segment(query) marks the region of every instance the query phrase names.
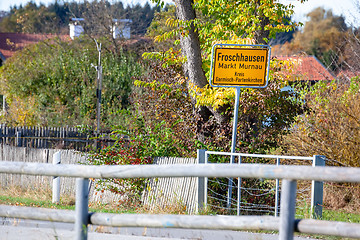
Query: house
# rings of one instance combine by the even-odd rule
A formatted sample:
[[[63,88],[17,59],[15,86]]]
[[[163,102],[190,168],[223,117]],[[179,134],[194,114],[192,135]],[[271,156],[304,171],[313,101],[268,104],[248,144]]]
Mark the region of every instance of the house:
[[[84,32],[84,28],[82,27],[81,22],[85,20],[82,18],[71,18],[71,21],[69,25],[70,31],[69,29],[70,38],[73,40],[78,37]]]
[[[292,77],[292,81],[303,81],[312,84],[318,81],[325,80],[331,81],[336,77],[314,56],[275,56],[276,59],[281,60],[290,60],[293,62],[292,71],[287,68],[281,70]]]
[[[337,77],[338,79],[349,80],[354,77],[360,77],[360,71],[354,70],[341,70],[337,75]]]
[[[1,52],[0,50],[0,65],[1,67],[4,61],[5,63],[6,58],[5,57]]]
[[[130,39],[130,23],[132,23],[132,20],[128,19],[113,19],[112,22],[112,26],[109,26],[110,32],[112,33],[112,37],[115,39],[121,38]],[[70,37],[73,41],[76,37],[79,37],[84,31],[82,24],[85,20],[84,18],[71,18],[70,21],[69,25],[70,31]]]

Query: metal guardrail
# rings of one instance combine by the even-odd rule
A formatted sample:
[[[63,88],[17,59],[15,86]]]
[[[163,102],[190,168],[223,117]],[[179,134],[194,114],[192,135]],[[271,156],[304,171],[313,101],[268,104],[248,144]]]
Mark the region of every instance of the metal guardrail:
[[[282,166],[258,164],[188,164],[184,165],[178,164],[175,169],[173,165],[145,165],[99,166],[77,165],[58,165],[35,163],[13,162],[0,162],[0,173],[71,177],[77,178],[76,199],[75,211],[6,206],[0,204],[0,216],[52,221],[69,222],[75,222],[75,239],[87,239],[87,224],[121,227],[132,226],[176,228],[211,229],[244,230],[272,230],[279,231],[279,240],[292,239],[294,231],[303,233],[333,235],[345,237],[360,238],[360,224],[317,220],[311,219],[295,219],[296,180],[307,180],[341,182],[355,182],[360,183],[360,168],[319,167],[305,166]],[[141,178],[155,177],[232,177],[278,179],[283,179],[280,212],[280,217],[264,216],[204,216],[180,215],[121,214],[88,213],[88,178]]]

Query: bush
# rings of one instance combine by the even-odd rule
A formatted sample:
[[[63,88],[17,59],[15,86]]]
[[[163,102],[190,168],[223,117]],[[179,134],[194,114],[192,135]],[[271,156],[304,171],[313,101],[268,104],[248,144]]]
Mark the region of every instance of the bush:
[[[284,141],[284,145],[288,154],[309,156],[314,155],[324,155],[331,160],[331,164],[343,166],[360,167],[360,151],[359,147],[360,143],[360,107],[358,103],[360,99],[360,78],[357,77],[346,83],[337,81],[327,82],[319,82],[310,89],[304,91],[303,97],[306,104],[311,110],[305,114],[299,116],[292,128],[291,134],[286,137]]]
[[[10,115],[6,115],[2,122],[14,126],[22,125],[62,127],[66,125],[73,126],[82,124],[94,126],[96,115],[96,85],[97,73],[91,64],[97,64],[98,58],[98,52],[93,40],[84,38],[68,42],[64,42],[60,40],[49,40],[27,47],[6,61],[5,65],[0,68],[1,93],[7,97]],[[118,54],[114,54],[108,45],[103,44],[102,59],[103,72],[102,93],[102,127],[108,127],[116,123],[119,116],[119,110],[128,107],[134,77],[140,75],[142,71],[141,65],[136,62],[136,58],[129,52],[122,51]],[[32,121],[23,121],[21,113],[15,109],[21,106],[26,106],[29,101],[32,107],[26,117]]]
[[[89,158],[89,164],[96,165],[139,165],[152,163],[154,157],[168,157],[179,156],[179,150],[181,146],[174,137],[174,133],[172,129],[165,126],[165,122],[161,122],[153,127],[145,126],[143,119],[137,116],[133,116],[129,111],[123,114],[132,115],[130,124],[126,126],[118,126],[110,135],[115,142],[113,145],[105,147],[98,152],[93,152]],[[97,190],[107,190],[127,197],[131,197],[139,201],[145,186],[145,179],[139,178],[137,179],[113,179],[99,180],[97,183]]]

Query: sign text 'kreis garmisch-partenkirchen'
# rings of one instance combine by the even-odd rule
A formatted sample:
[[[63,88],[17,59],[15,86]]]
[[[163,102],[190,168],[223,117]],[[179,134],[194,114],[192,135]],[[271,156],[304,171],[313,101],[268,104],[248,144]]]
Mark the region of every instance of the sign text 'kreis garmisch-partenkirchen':
[[[268,53],[267,49],[259,49],[237,48],[217,48],[213,57],[213,84],[218,85],[227,85],[260,86],[264,86],[266,83],[266,76],[268,57],[267,55]]]

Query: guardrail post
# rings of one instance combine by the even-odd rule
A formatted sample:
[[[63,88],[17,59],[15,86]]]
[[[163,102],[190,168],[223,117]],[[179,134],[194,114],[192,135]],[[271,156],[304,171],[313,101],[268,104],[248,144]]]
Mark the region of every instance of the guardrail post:
[[[282,182],[282,189],[281,200],[280,209],[281,207],[280,214],[279,240],[293,240],[294,231],[295,225],[295,221],[296,199],[297,183],[295,180],[283,179]]]
[[[85,240],[87,239],[88,227],[89,220],[88,205],[88,191],[89,179],[80,178],[76,178],[76,191],[75,220],[75,225],[74,229],[75,233],[75,239],[78,240]]]
[[[52,203],[60,204],[60,177],[58,176],[54,176],[53,178],[52,195]],[[56,165],[61,163],[61,152],[59,151],[54,154],[53,155],[53,164]]]
[[[312,181],[311,198],[311,208],[312,218],[318,219],[322,218],[323,195],[323,182],[321,181]],[[325,156],[319,155],[315,155],[313,159],[313,167],[318,166],[325,166]]]
[[[275,188],[276,186],[275,197],[275,217],[278,217],[279,215],[279,187],[280,183],[279,179],[276,179],[276,184]],[[277,166],[281,165],[280,164],[280,158],[277,158],[276,163]]]
[[[207,188],[205,183],[207,180],[207,178],[203,177],[198,177],[198,191],[197,196],[198,194],[197,205],[197,211],[199,214],[199,211],[204,210],[205,207],[206,209],[206,198]],[[205,164],[205,154],[206,150],[202,149],[198,149],[197,152],[197,164]]]
[[[242,178],[240,177],[238,177],[238,182],[237,197],[237,216],[240,216],[241,200],[241,190]],[[242,160],[242,158],[240,155],[238,158],[238,164],[241,164]]]

